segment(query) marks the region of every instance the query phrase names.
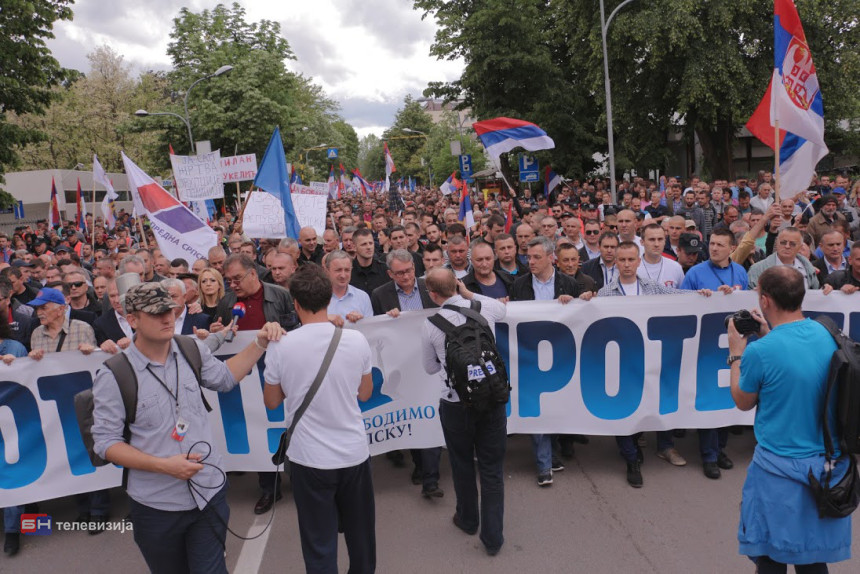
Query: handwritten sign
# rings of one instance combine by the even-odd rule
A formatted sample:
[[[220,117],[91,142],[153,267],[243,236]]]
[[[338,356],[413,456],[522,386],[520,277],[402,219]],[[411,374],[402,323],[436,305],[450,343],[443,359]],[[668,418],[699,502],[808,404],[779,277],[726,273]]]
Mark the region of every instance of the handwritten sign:
[[[220,151],[216,151],[195,156],[188,156],[170,155],[171,162],[181,201],[194,201],[224,197]]]
[[[286,237],[284,221],[284,213],[279,198],[267,192],[255,191],[249,195],[243,216],[243,230],[251,238],[282,238]],[[291,197],[298,220],[301,227],[312,226],[320,236],[325,230],[326,195],[314,193],[303,193],[303,191],[312,191],[311,188],[295,185]]]
[[[319,194],[327,195],[329,190],[328,183],[325,182],[311,181],[310,186],[314,193]]]
[[[221,172],[224,183],[229,183],[243,181],[254,180],[257,173],[257,165],[256,154],[246,154],[221,158]]]

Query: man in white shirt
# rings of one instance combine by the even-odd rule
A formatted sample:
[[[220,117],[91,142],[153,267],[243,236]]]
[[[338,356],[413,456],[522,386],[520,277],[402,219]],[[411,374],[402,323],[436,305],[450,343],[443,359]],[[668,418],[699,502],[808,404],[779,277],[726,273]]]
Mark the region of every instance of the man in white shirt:
[[[356,330],[342,330],[342,337],[317,393],[297,425],[287,452],[305,565],[308,572],[337,572],[338,526],[344,531],[351,572],[374,572],[376,565],[375,510],[368,444],[358,400],[367,400],[372,394],[371,349],[365,337]],[[291,278],[291,294],[302,326],[277,342],[270,343],[266,357],[264,401],[267,408],[274,409],[285,401],[286,420],[292,420],[311,386],[336,329],[329,321],[327,309],[332,297],[332,284],[324,270],[316,265],[303,265]]]
[[[365,317],[373,316],[370,298],[364,291],[350,285],[352,266],[352,260],[346,252],[339,250],[335,250],[325,256],[324,261],[326,271],[332,283],[332,294],[328,309],[329,318],[337,327],[342,327],[345,321],[355,323]]]
[[[660,225],[653,223],[644,227],[642,231],[642,241],[645,251],[637,272],[638,278],[647,279],[665,286],[679,288],[684,278],[684,273],[679,263],[668,258],[663,255],[665,244],[665,233]]]

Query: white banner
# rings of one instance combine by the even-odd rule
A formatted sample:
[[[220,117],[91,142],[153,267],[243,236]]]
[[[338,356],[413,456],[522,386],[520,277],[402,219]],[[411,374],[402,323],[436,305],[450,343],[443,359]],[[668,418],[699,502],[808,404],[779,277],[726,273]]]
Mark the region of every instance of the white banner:
[[[309,186],[313,191],[313,193],[324,195],[328,196],[329,190],[328,182],[311,181]]]
[[[194,156],[186,156],[174,155],[170,156],[173,172],[179,192],[179,199],[186,202],[224,197],[220,150]]]
[[[224,157],[220,157],[222,179],[223,183],[227,183],[252,180],[256,179],[257,169],[257,165],[256,154],[245,154],[243,155]]]
[[[628,435],[635,432],[681,428],[710,428],[752,423],[754,413],[735,410],[728,385],[727,348],[724,319],[732,311],[757,305],[755,293],[738,293],[705,299],[697,295],[596,299],[590,302],[575,301],[565,306],[555,302],[509,303],[507,320],[496,327],[499,350],[506,358],[512,383],[508,428],[509,433],[576,433],[596,435]],[[86,456],[75,419],[72,397],[92,385],[92,375],[107,356],[101,352],[87,358],[76,352],[47,355],[40,363],[18,358],[10,367],[0,363],[0,447],[0,506],[19,504],[119,485],[122,474],[112,466],[94,469]],[[403,313],[398,319],[382,316],[362,320],[357,327],[368,338],[373,354],[373,395],[361,405],[371,454],[443,444],[437,411],[439,400],[445,389],[441,377],[423,372],[420,329],[432,310]],[[215,440],[214,448],[225,454],[225,470],[271,471],[270,456],[285,425],[283,406],[269,412],[263,405],[261,376],[256,368],[232,392],[220,394],[207,391]],[[860,338],[860,296],[808,294],[804,309],[832,316],[854,339]],[[240,333],[236,341],[219,349],[218,356],[230,356],[248,344],[252,333]]]
[[[281,238],[286,237],[284,218],[284,212],[279,199],[267,192],[256,191],[251,193],[245,207],[243,218],[243,232],[252,238]],[[311,188],[293,184],[291,198],[300,227],[312,226],[320,236],[325,230],[325,222],[327,195],[320,195]]]

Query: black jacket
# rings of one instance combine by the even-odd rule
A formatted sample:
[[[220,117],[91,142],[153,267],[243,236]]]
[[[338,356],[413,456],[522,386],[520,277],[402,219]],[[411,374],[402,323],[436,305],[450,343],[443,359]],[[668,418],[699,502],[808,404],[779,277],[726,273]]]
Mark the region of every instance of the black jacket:
[[[844,270],[834,272],[828,275],[825,281],[827,285],[831,285],[835,289],[839,289],[848,284],[860,287],[860,282],[854,276],[850,266]]]
[[[581,265],[580,272],[590,277],[594,281],[595,287],[598,290],[604,286],[604,276],[602,267],[600,265],[601,257],[597,257],[587,261]]]
[[[93,325],[97,343],[99,346],[107,340],[115,342],[127,336],[120,326],[117,319],[115,310],[112,308],[96,319]]]
[[[474,293],[483,294],[482,287],[481,285],[475,277],[473,268],[462,280],[467,289],[468,289]],[[508,296],[515,279],[515,277],[505,271],[498,270],[494,271],[498,281],[501,281]]]
[[[278,322],[285,330],[290,331],[300,326],[291,296],[287,290],[273,284],[262,283],[264,300],[263,309],[266,322]],[[231,291],[225,293],[216,310],[216,321],[219,317],[223,325],[227,325],[232,319],[232,309],[237,301],[236,293]]]
[[[515,261],[517,270],[517,274],[515,276],[510,274],[511,273],[501,268],[500,264],[497,259],[493,268],[497,271],[502,271],[507,274],[514,278],[521,275],[529,272],[529,266],[520,261],[518,257],[515,257]]]
[[[509,292],[511,301],[526,301],[535,299],[535,295],[532,283],[532,274],[528,273],[515,280]],[[554,282],[554,299],[558,299],[562,295],[569,295],[576,298],[584,291],[574,279],[562,273],[556,271]]]
[[[310,262],[320,264],[325,254],[324,250],[322,246],[318,244],[313,252],[310,257],[306,257],[303,250],[301,250],[297,263],[297,265],[303,265]]]
[[[391,281],[387,271],[387,266],[379,260],[374,258],[369,266],[365,267],[361,267],[356,259],[353,266],[350,284],[357,288],[363,290],[370,296],[375,289]]]
[[[375,315],[381,315],[393,309],[400,309],[400,304],[396,289],[396,284],[391,281],[375,289],[371,295],[371,303]],[[424,279],[418,278],[418,289],[423,308],[436,308],[437,306],[430,298],[425,285]]]

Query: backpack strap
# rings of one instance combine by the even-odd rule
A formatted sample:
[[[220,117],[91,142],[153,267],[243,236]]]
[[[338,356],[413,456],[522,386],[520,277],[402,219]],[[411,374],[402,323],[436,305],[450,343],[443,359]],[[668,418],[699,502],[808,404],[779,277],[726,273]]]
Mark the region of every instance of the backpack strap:
[[[194,339],[188,336],[180,335],[175,335],[174,340],[182,355],[191,367],[199,386],[201,387],[200,394],[203,404],[207,412],[211,412],[212,408],[205,397],[202,391],[202,357],[199,348]]]
[[[825,453],[828,460],[832,460],[834,453],[834,445],[830,434],[828,420],[828,412],[830,409],[831,398],[838,378],[839,372],[842,366],[842,361],[835,354],[830,363],[828,374],[828,379],[825,397],[823,418],[822,422],[825,447]],[[842,347],[842,333],[832,318],[826,315],[818,315],[813,320],[825,327],[831,335],[835,341],[837,346],[837,354]],[[828,483],[829,481],[829,469],[828,471]]]
[[[431,323],[442,331],[446,336],[451,334],[455,328],[453,324],[438,313],[437,313],[427,318]]]
[[[134,369],[125,353],[120,352],[105,361],[104,365],[110,369],[113,374],[119,389],[125,411],[125,420],[123,432],[123,439],[126,444],[130,443],[131,436],[130,425],[135,423],[138,394],[138,380]],[[128,468],[124,467],[122,477],[122,486],[126,489],[128,480]]]
[[[478,311],[480,308],[480,302],[478,302],[478,310],[451,305],[446,305],[442,307],[445,309],[457,312],[479,323],[482,327],[486,328],[490,327],[487,321]]]

